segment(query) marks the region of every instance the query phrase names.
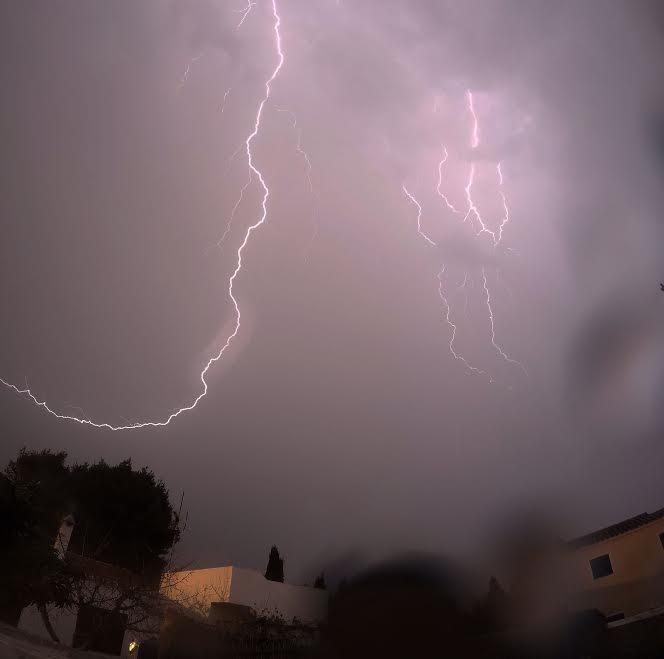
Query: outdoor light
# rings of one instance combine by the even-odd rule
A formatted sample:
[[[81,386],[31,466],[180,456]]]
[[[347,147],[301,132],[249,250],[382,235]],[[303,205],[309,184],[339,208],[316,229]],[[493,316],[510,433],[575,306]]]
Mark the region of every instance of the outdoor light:
[[[139,643],[135,640],[131,640],[128,647],[129,652],[132,653],[136,652],[139,646]]]

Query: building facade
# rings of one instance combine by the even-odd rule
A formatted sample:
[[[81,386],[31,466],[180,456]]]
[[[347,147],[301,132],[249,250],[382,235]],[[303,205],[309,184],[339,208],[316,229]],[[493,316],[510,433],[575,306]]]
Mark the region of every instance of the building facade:
[[[664,509],[651,513],[644,513],[568,542],[569,556],[567,575],[572,608],[576,610],[596,609],[602,612],[612,623],[664,607]]]
[[[224,603],[250,608],[255,616],[276,617],[288,623],[316,624],[324,620],[327,614],[328,595],[327,591],[307,586],[300,586],[269,580],[259,571],[231,566],[184,571],[168,575],[167,584],[162,591],[165,596],[176,602],[184,608],[188,608],[205,617],[209,617],[214,604]]]

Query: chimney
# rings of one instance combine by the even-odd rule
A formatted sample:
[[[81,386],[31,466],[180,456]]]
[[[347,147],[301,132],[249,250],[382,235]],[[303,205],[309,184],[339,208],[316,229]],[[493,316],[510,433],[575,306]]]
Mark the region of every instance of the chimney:
[[[69,514],[62,518],[62,521],[55,542],[54,547],[59,558],[63,560],[65,556],[71,537],[74,528],[75,522],[73,515]]]

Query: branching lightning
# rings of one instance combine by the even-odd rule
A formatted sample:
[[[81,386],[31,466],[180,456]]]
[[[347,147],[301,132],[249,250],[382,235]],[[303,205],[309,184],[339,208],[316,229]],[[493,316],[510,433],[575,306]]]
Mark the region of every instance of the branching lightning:
[[[271,193],[263,174],[255,162],[252,146],[260,132],[264,109],[271,101],[272,87],[284,64],[285,58],[282,46],[281,19],[277,6],[278,0],[267,0],[272,10],[274,41],[277,62],[263,85],[264,92],[258,105],[251,131],[228,160],[226,174],[240,153],[246,153],[247,179],[241,187],[217,246],[221,248],[231,231],[235,217],[251,186],[257,182],[262,192],[258,215],[246,229],[236,252],[235,266],[227,282],[227,292],[233,308],[234,319],[232,330],[216,353],[206,362],[199,375],[200,381],[199,392],[188,405],[173,409],[161,420],[138,422],[126,420],[120,425],[94,421],[79,407],[69,404],[63,406],[67,413],[58,412],[36,396],[26,382],[25,387],[18,386],[0,378],[0,383],[20,395],[24,396],[56,418],[114,431],[167,426],[174,419],[195,408],[208,391],[207,375],[213,365],[223,357],[240,331],[242,320],[241,310],[235,291],[235,284],[243,268],[244,251],[252,236],[268,219],[268,203]],[[445,192],[443,172],[447,165],[449,155],[446,147],[441,143],[442,155],[438,162],[436,192],[449,211],[465,220],[471,219],[470,226],[477,237],[487,234],[491,239],[494,250],[500,245],[505,228],[510,221],[508,201],[504,188],[502,162],[497,163],[498,192],[503,206],[499,224],[485,222],[473,196],[476,173],[476,159],[470,158],[467,183],[464,188],[466,208],[461,210],[452,203]],[[462,363],[469,373],[486,376],[491,384],[494,380],[486,371],[473,365],[458,351],[455,343],[458,329],[445,288],[446,265],[442,265],[437,276],[438,281],[437,292],[444,311],[444,319],[450,329],[449,350],[454,359]],[[490,330],[491,345],[499,356],[507,363],[517,366],[528,376],[523,364],[506,353],[496,340],[493,304],[485,269],[481,267],[481,274]],[[296,133],[296,151],[302,159],[310,193],[315,198],[312,176],[312,164],[308,154],[302,146],[302,132],[295,114],[289,110],[275,108],[280,112],[287,112],[292,120],[292,128]],[[480,128],[473,93],[468,89],[465,96],[467,109],[471,119],[470,148],[474,153],[480,143]],[[422,204],[402,182],[402,192],[415,208],[417,231],[421,238],[434,247],[440,246],[422,227]],[[257,4],[255,0],[247,0],[245,7],[231,10],[240,16],[235,28],[239,31]],[[180,79],[178,89],[182,89],[186,84],[193,66],[204,55],[200,52],[191,59]],[[455,288],[464,291],[464,317],[468,309],[468,282],[473,281],[467,270],[461,284]],[[231,86],[224,93],[219,112],[224,113]],[[433,112],[439,112],[440,98],[435,96]],[[479,290],[479,284],[472,289]]]
[[[302,130],[298,125],[297,118],[294,112],[290,110],[282,108],[275,108],[279,112],[288,114],[292,120],[292,128],[296,133],[297,137],[296,146],[296,152],[303,158],[305,165],[305,171],[310,191],[313,196],[314,193],[313,184],[311,176],[312,166],[310,159],[306,151],[302,147]]]
[[[402,184],[402,189],[404,193],[410,201],[416,207],[417,211],[417,230],[421,237],[425,239],[428,243],[434,246],[438,245],[426,234],[422,230],[421,223],[422,209],[421,205],[417,199],[411,194],[404,184]]]
[[[223,114],[225,110],[226,104],[227,99],[232,89],[231,87],[228,87],[224,93],[221,106],[220,109],[221,114]]]
[[[443,290],[443,277],[445,270],[444,264],[438,275],[438,282],[439,280],[438,293],[440,298],[445,308],[445,319],[451,330],[451,335],[448,345],[451,353],[455,359],[462,362],[469,371],[489,377],[489,381],[494,382],[484,370],[478,368],[470,364],[466,358],[456,352],[454,346],[454,342],[456,337],[457,325],[450,319],[451,311],[449,302]],[[465,285],[467,274],[463,285]]]
[[[244,194],[252,182],[252,170],[248,169],[248,179],[242,187],[238,197],[232,209],[225,229],[222,235],[215,245],[221,249],[225,240],[231,230],[235,215],[243,200]]]
[[[446,148],[442,145],[441,146],[443,155],[438,165],[438,180],[436,189],[438,196],[442,198],[448,209],[454,213],[460,215],[461,213],[448,199],[446,195],[441,191],[442,183],[442,170],[448,158],[448,153]]]
[[[252,151],[252,144],[260,130],[263,111],[270,98],[272,85],[282,68],[284,61],[280,28],[281,20],[277,7],[277,0],[271,0],[272,14],[274,21],[273,26],[277,56],[277,63],[271,74],[264,84],[264,93],[257,110],[253,129],[246,139],[244,145],[247,156],[248,166],[252,176],[258,180],[263,191],[260,213],[258,219],[247,228],[243,239],[237,250],[237,264],[228,281],[228,294],[235,310],[235,321],[233,330],[217,353],[207,361],[200,374],[202,390],[189,405],[176,409],[162,421],[129,422],[124,425],[115,425],[105,422],[94,422],[84,415],[80,417],[58,413],[45,402],[38,399],[28,386],[21,388],[1,378],[0,383],[19,394],[27,397],[36,405],[58,419],[72,421],[85,425],[117,431],[150,427],[159,427],[168,425],[171,421],[186,412],[193,410],[208,391],[207,374],[210,369],[225,353],[240,330],[241,324],[241,314],[239,305],[234,293],[235,280],[243,268],[243,253],[253,233],[266,222],[268,212],[267,207],[270,191],[259,168],[255,164]],[[240,27],[255,4],[250,0],[237,27]],[[190,62],[181,82],[185,82],[192,64],[200,58],[200,54]]]
[[[441,145],[442,154],[437,167],[437,183],[435,189],[437,196],[441,198],[446,208],[454,214],[463,217],[463,222],[470,219],[479,225],[479,230],[472,229],[476,237],[486,234],[491,238],[494,251],[501,242],[504,230],[510,219],[508,203],[503,186],[504,182],[502,162],[497,162],[496,169],[499,188],[498,193],[502,203],[502,217],[496,229],[491,228],[485,221],[473,197],[473,188],[475,181],[476,169],[475,160],[471,158],[467,182],[464,188],[466,203],[466,211],[460,211],[449,199],[443,188],[443,174],[449,155],[446,147]],[[463,363],[469,371],[487,376],[490,383],[495,381],[486,371],[470,364],[466,358],[458,353],[455,347],[457,332],[457,326],[452,317],[450,301],[445,293],[443,279],[446,268],[444,264],[438,274],[438,294],[444,309],[445,319],[450,328],[451,333],[448,345],[450,352],[454,359]],[[481,273],[490,328],[492,346],[501,358],[507,362],[516,365],[527,375],[527,371],[522,363],[512,358],[501,348],[496,339],[492,301],[485,270],[483,267]],[[466,107],[471,119],[470,144],[471,152],[479,148],[480,140],[479,120],[472,91],[466,90]],[[417,209],[417,231],[431,245],[438,246],[422,229],[422,206],[403,184],[403,192]],[[462,282],[457,288],[464,291],[464,317],[467,317],[468,299],[467,283],[472,280],[467,270]],[[434,114],[438,111],[439,99],[437,95],[434,100]]]
[[[451,308],[443,287],[443,276],[445,272],[445,266],[444,264],[438,274],[438,295],[445,308],[445,319],[451,331],[450,338],[448,345],[450,352],[455,360],[462,362],[466,368],[470,373],[474,373],[488,377],[491,384],[493,380],[485,371],[470,364],[467,359],[458,353],[455,349],[454,344],[456,337],[457,327],[451,318]],[[411,203],[416,207],[417,215],[417,230],[420,236],[430,244],[437,247],[437,244],[428,235],[423,232],[421,224],[422,210],[421,204],[407,188],[402,183],[402,190]],[[462,287],[466,286],[467,274],[462,285]]]
[[[469,281],[472,282],[472,279],[466,271],[462,284],[459,286],[459,290],[464,290],[464,317],[468,318],[467,317],[468,305],[468,299],[467,285]]]
[[[298,124],[297,117],[293,111],[283,108],[276,108],[278,112],[285,113],[290,116],[292,122],[291,127],[296,133],[296,151],[303,159],[305,166],[305,173],[310,193],[312,200],[316,200],[317,196],[314,190],[312,175],[312,164],[309,156],[302,146],[302,129]],[[319,227],[316,215],[315,208],[313,214],[313,230],[304,250],[304,261],[307,262],[310,251],[319,231]]]
[[[504,228],[509,221],[509,211],[506,196],[503,190],[503,183],[502,162],[498,162],[496,166],[499,180],[499,194],[501,197],[503,209],[503,217],[498,228],[498,238],[496,242],[496,247],[501,241]]]
[[[477,237],[483,233],[488,233],[492,238],[495,246],[496,242],[495,233],[487,228],[478,209],[473,200],[471,192],[474,181],[475,171],[475,163],[471,161],[469,172],[468,182],[465,188],[465,194],[468,206],[466,214],[464,217],[464,223],[473,214],[480,225]],[[476,149],[479,143],[478,130],[478,120],[474,110],[473,98],[472,94],[469,90],[467,93],[468,103],[468,107],[473,119],[473,125],[471,141],[471,148]]]
[[[247,4],[244,8],[240,9],[232,10],[236,13],[241,14],[241,18],[239,22],[236,27],[236,30],[239,30],[240,28],[246,20],[249,14],[250,14],[256,3],[251,0],[247,0]]]
[[[472,92],[469,90],[467,90],[467,98],[468,108],[473,120],[473,123],[471,139],[471,148],[474,149],[478,147],[479,143],[479,124],[477,116],[474,107],[474,101]]]
[[[182,76],[178,88],[182,89],[186,83],[192,67],[194,63],[201,59],[203,53],[199,53],[191,59]]]
[[[517,366],[523,371],[527,377],[528,373],[523,364],[507,355],[503,350],[496,342],[493,311],[491,304],[491,298],[487,282],[487,279],[484,266],[482,270],[483,287],[486,295],[486,304],[488,311],[490,324],[491,338],[491,343],[495,349],[504,360]]]

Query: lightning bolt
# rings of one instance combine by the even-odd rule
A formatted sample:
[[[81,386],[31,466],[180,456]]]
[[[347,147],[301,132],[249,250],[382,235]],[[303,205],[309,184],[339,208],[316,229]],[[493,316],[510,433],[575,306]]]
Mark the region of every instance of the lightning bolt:
[[[291,127],[295,131],[297,136],[296,147],[296,151],[302,158],[305,164],[305,172],[311,197],[315,202],[317,195],[315,194],[312,177],[312,164],[309,156],[302,146],[302,128],[298,127],[297,116],[290,110],[282,108],[276,108],[278,112],[286,113],[291,117],[292,121]],[[305,247],[304,254],[304,263],[308,262],[309,254],[319,232],[319,227],[315,209],[313,212],[313,231]]]
[[[472,192],[475,179],[475,161],[471,159],[467,183],[464,189],[467,207],[463,219],[464,223],[473,215],[480,228],[475,235],[479,236],[485,233],[491,237],[494,249],[501,243],[504,228],[510,220],[507,199],[503,189],[504,180],[501,161],[496,165],[499,187],[499,194],[502,202],[503,214],[498,228],[494,231],[484,222],[481,213],[474,200]],[[470,364],[467,359],[457,352],[454,345],[458,328],[451,317],[451,306],[444,289],[443,279],[445,272],[445,264],[438,274],[438,294],[444,308],[446,321],[451,331],[450,339],[448,344],[450,352],[455,359],[462,362],[470,372],[486,375],[491,383],[495,382],[485,371]],[[509,356],[496,341],[494,318],[491,297],[485,270],[482,268],[482,278],[489,318],[492,346],[504,360],[519,367],[527,377],[528,373],[522,363]],[[474,151],[479,145],[479,122],[474,103],[474,98],[471,90],[466,90],[466,105],[471,118],[470,148]],[[442,156],[438,163],[438,174],[436,193],[441,198],[448,210],[458,215],[463,215],[450,201],[443,191],[443,169],[448,159],[448,152],[445,146],[441,144]],[[422,230],[421,225],[422,206],[404,185],[402,190],[417,209],[417,225],[419,234],[430,243],[436,245]],[[467,316],[468,306],[468,295],[466,287],[470,278],[466,270],[462,284],[457,288],[464,291],[464,316]],[[438,97],[434,98],[434,113],[438,108]]]
[[[513,364],[519,367],[528,378],[528,373],[523,364],[507,355],[503,350],[496,342],[493,312],[491,304],[491,298],[487,282],[487,279],[484,266],[481,271],[482,273],[483,285],[486,296],[486,303],[489,315],[491,336],[491,342],[494,348],[505,361]]]
[[[241,14],[241,18],[239,22],[236,27],[236,30],[239,30],[244,23],[254,7],[256,3],[251,0],[248,0],[245,8],[233,10],[235,14],[236,13]]]
[[[448,153],[446,148],[442,145],[441,146],[443,155],[438,165],[438,180],[436,189],[438,196],[442,198],[448,209],[455,213],[460,215],[461,213],[448,199],[446,195],[441,191],[442,183],[442,170],[448,158]]]
[[[466,93],[467,99],[468,109],[472,117],[473,121],[472,133],[471,138],[471,148],[476,149],[479,144],[479,124],[477,116],[474,107],[474,101],[472,92],[468,89]]]
[[[485,223],[480,212],[472,198],[471,192],[474,181],[475,171],[475,163],[471,162],[468,181],[465,190],[466,198],[468,206],[466,214],[464,218],[464,223],[473,214],[481,227],[476,234],[477,237],[485,233],[492,237],[493,246],[496,247],[500,241],[500,237],[502,233],[502,227],[509,220],[504,218],[501,224],[499,237],[496,236],[496,232],[490,229]],[[479,145],[479,124],[477,115],[475,111],[474,104],[473,95],[471,91],[467,89],[467,104],[468,110],[472,118],[471,149],[476,149]],[[504,216],[508,219],[508,214],[505,196],[501,189],[500,193],[502,197],[506,215]],[[499,163],[498,170],[500,181],[502,187],[502,171]]]
[[[503,230],[509,221],[509,211],[506,196],[503,190],[503,184],[502,161],[497,163],[496,167],[498,175],[500,188],[498,193],[501,197],[503,209],[503,217],[498,228],[498,237],[495,245],[497,246],[501,242]]]
[[[227,162],[226,166],[224,170],[224,176],[226,176],[230,170],[235,159],[245,148],[245,145],[243,141],[237,148],[229,158]]]
[[[467,317],[468,303],[468,295],[466,287],[469,280],[472,282],[472,277],[471,279],[467,271],[464,276],[464,279],[462,283],[459,287],[459,290],[464,290],[464,317],[468,318]]]
[[[277,63],[270,76],[264,84],[264,94],[258,107],[253,130],[246,139],[244,144],[250,173],[259,181],[263,191],[260,214],[257,220],[247,228],[243,240],[237,250],[237,264],[228,281],[228,293],[235,311],[235,324],[233,330],[217,353],[208,360],[200,374],[202,392],[188,405],[177,409],[162,421],[131,422],[124,425],[115,425],[105,422],[93,422],[89,418],[57,413],[46,402],[38,399],[27,386],[23,389],[1,378],[0,383],[19,394],[27,397],[36,405],[58,419],[72,421],[85,425],[117,431],[151,427],[167,426],[171,421],[186,412],[193,410],[208,391],[207,374],[211,367],[220,360],[240,330],[241,324],[241,314],[239,305],[234,293],[235,281],[243,266],[243,252],[253,233],[266,222],[268,212],[267,207],[270,191],[259,168],[255,164],[251,147],[254,140],[259,133],[263,111],[270,98],[272,85],[282,68],[284,61],[280,28],[281,20],[277,7],[277,0],[271,0],[275,46],[277,54]],[[243,21],[254,6],[249,2]]]
[[[222,235],[215,245],[221,249],[226,238],[231,230],[235,215],[242,202],[245,192],[251,184],[253,179],[251,174],[252,170],[248,169],[248,179],[242,187],[238,197],[232,209],[225,229]]]
[[[445,319],[451,330],[451,335],[448,345],[451,353],[455,359],[462,362],[468,370],[468,371],[483,375],[489,378],[491,384],[493,380],[485,371],[474,366],[469,363],[466,358],[456,352],[454,347],[454,343],[456,336],[457,326],[451,319],[451,311],[449,302],[443,290],[443,276],[445,272],[444,264],[438,275],[439,284],[438,289],[438,294],[445,308]],[[467,274],[463,285],[465,285]]]
[[[472,198],[471,192],[474,181],[475,169],[474,163],[471,163],[468,182],[465,188],[465,192],[468,205],[467,211],[463,221],[465,222],[470,216],[472,213],[478,222],[479,222],[480,228],[475,235],[479,236],[485,233],[491,236],[494,248],[498,245],[500,239],[496,236],[496,232],[490,229],[485,223],[478,208],[475,204]],[[505,198],[503,194],[504,206],[507,209]],[[508,220],[503,220],[501,225],[502,227]]]
[[[223,96],[223,98],[220,110],[222,115],[224,113],[227,99],[232,89],[230,86],[229,88],[227,88]]]
[[[402,184],[402,189],[404,193],[413,205],[415,205],[417,210],[417,230],[421,237],[425,239],[428,243],[436,247],[437,245],[431,238],[422,231],[421,224],[422,209],[421,205],[418,201],[408,190],[404,184]]]
[[[445,312],[445,319],[451,331],[450,339],[448,343],[449,350],[455,360],[462,362],[469,372],[486,376],[492,384],[493,380],[485,371],[470,364],[466,358],[461,355],[455,350],[454,345],[456,335],[457,327],[451,318],[451,310],[449,302],[445,294],[443,286],[443,276],[445,272],[445,266],[444,264],[438,274],[438,294],[440,299],[444,306]],[[404,193],[409,200],[417,209],[417,230],[420,236],[430,244],[437,247],[437,244],[427,235],[422,230],[421,224],[422,208],[420,203],[408,189],[402,183],[402,189]],[[465,287],[467,276],[462,285]]]
[[[296,133],[297,137],[296,148],[297,153],[302,157],[305,163],[305,171],[311,194],[314,195],[313,185],[311,176],[312,166],[310,159],[306,151],[302,147],[302,129],[298,127],[296,114],[290,110],[282,108],[274,108],[279,112],[288,114],[292,120],[292,128]]]
[[[182,76],[179,84],[178,89],[182,89],[186,83],[192,67],[194,63],[201,59],[203,53],[199,53],[199,54],[195,56],[191,59]]]

